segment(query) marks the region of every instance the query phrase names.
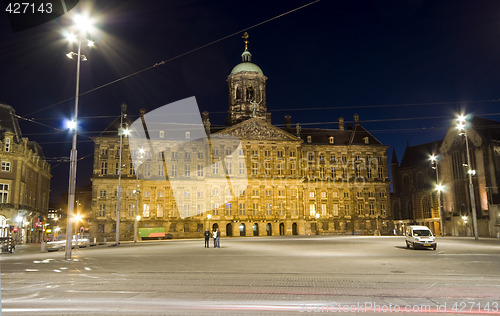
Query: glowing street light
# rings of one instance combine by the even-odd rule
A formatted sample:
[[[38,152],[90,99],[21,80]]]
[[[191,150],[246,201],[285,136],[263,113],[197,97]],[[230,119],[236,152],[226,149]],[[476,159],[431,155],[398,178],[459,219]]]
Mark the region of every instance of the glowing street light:
[[[471,164],[469,148],[467,133],[466,128],[466,124],[467,120],[465,115],[462,114],[457,116],[457,129],[459,129],[460,133],[459,135],[463,135],[465,138],[466,148],[467,162],[467,166],[468,170],[467,172],[469,180],[469,191],[472,213],[473,227],[475,240],[479,239],[478,235],[477,224],[477,217],[475,199],[472,177],[476,171],[471,169]]]
[[[92,31],[93,27],[93,22],[88,16],[82,15],[77,15],[74,19],[74,24],[79,34],[77,35],[71,35],[71,33],[67,33],[66,38],[71,42],[78,42],[78,49],[77,53],[71,52],[66,55],[69,58],[77,57],[76,85],[75,98],[74,119],[75,125],[73,131],[72,150],[71,148],[70,159],[69,186],[68,195],[67,234],[65,252],[65,260],[71,260],[71,249],[72,239],[70,235],[73,230],[72,227],[72,223],[71,219],[74,215],[76,181],[77,161],[77,130],[76,122],[78,122],[79,81],[80,81],[80,62],[88,59],[85,56],[81,54],[81,45],[88,32]]]
[[[435,169],[436,175],[436,184],[435,189],[437,192],[439,216],[440,218],[440,224],[441,236],[445,236],[444,229],[444,216],[441,205],[441,193],[443,190],[444,186],[440,183],[439,184],[439,179],[438,162],[439,156],[434,154],[431,154],[429,158],[431,162],[433,170],[434,169]]]

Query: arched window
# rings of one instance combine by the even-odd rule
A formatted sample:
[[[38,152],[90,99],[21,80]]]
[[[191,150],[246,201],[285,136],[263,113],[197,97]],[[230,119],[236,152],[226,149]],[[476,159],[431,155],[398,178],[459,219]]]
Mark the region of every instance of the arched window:
[[[240,235],[241,236],[245,236],[246,234],[246,227],[244,223],[242,223],[239,225]]]
[[[418,189],[422,189],[423,187],[424,182],[424,178],[422,173],[418,173],[417,176],[416,183],[417,181],[416,185]]]
[[[329,138],[329,142],[330,144],[334,144],[334,137],[332,136],[330,137]]]
[[[307,136],[307,143],[311,143],[312,139],[312,137],[311,136]]]
[[[239,86],[237,84],[235,87],[235,99],[237,100],[241,100],[242,98],[242,92]]]
[[[252,86],[248,86],[250,87],[247,87],[246,92],[246,100],[252,101],[254,100],[255,92],[253,87]]]
[[[406,176],[403,176],[403,192],[404,194],[408,194],[410,191],[410,180],[408,175],[404,175]]]
[[[429,200],[427,197],[425,197],[422,202],[422,206],[423,216],[425,218],[430,218],[432,217],[430,201]]]

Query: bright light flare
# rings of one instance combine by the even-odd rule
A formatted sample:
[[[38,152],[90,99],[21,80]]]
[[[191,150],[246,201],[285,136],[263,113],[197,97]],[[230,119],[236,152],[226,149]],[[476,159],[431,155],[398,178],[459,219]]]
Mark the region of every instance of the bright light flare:
[[[23,217],[22,216],[18,216],[16,219],[17,222],[19,223],[23,222]]]
[[[139,216],[136,216],[136,220],[139,221],[140,221],[141,217],[142,216],[137,215]]]
[[[209,220],[211,219],[212,215],[210,214],[208,214],[207,217]]]
[[[318,214],[317,212],[315,216],[316,218],[317,220],[320,216],[319,212]]]
[[[445,188],[444,185],[440,184],[436,184],[435,186],[435,190],[439,192],[443,192]]]
[[[93,28],[94,21],[88,15],[78,14],[80,15],[76,15],[73,19],[73,22],[80,32],[85,33],[89,33],[93,31],[94,27]]]
[[[66,32],[63,34],[67,41],[71,43],[75,43],[77,40],[77,36],[75,34],[67,32]]]
[[[476,171],[472,169],[469,169],[468,172],[468,174],[473,175],[477,174],[476,173]]]
[[[73,130],[76,129],[77,125],[76,121],[74,120],[67,120],[65,123],[67,129]]]
[[[83,218],[82,215],[78,214],[75,214],[73,220],[74,218],[74,222],[80,222],[82,219]]]
[[[94,47],[95,43],[94,41],[90,40],[88,40],[87,43],[88,47]]]

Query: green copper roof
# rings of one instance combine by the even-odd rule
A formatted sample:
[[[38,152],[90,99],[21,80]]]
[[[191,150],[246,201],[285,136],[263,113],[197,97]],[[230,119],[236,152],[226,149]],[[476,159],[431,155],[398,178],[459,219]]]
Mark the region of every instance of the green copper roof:
[[[231,72],[231,74],[239,73],[240,72],[255,72],[260,74],[264,74],[263,73],[260,67],[253,63],[249,62],[244,62],[235,66]]]

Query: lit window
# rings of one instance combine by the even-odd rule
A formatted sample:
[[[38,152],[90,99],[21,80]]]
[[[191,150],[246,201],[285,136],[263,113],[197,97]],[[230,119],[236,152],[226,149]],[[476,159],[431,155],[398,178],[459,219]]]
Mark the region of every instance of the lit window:
[[[334,137],[329,137],[329,142],[330,144],[334,144]]]
[[[307,143],[311,143],[312,139],[312,137],[311,136],[307,136]]]
[[[9,201],[9,184],[0,184],[0,203],[8,203]]]
[[[186,139],[190,139],[190,131],[186,131],[185,136]]]
[[[149,217],[150,215],[150,211],[149,204],[143,204],[143,217]]]
[[[159,132],[159,138],[164,138],[164,132],[165,131],[161,130]]]
[[[5,141],[5,152],[10,152],[10,147],[11,143],[10,138],[6,138]]]

